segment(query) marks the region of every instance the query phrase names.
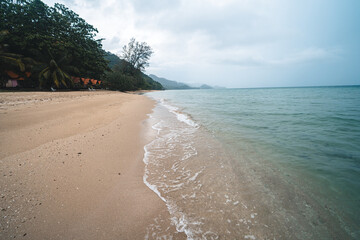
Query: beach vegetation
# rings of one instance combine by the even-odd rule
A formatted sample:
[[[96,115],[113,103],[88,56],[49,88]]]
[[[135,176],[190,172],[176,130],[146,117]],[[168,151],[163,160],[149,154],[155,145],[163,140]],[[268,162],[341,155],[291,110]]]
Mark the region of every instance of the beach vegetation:
[[[111,70],[106,73],[103,84],[106,88],[114,90],[127,91],[133,91],[142,89],[155,90],[164,90],[161,84],[155,81],[145,74],[139,69],[136,68],[129,62],[112,53],[108,52],[106,58],[109,59],[110,65],[112,66]]]
[[[9,53],[5,53],[0,51],[0,71],[5,73],[1,75],[1,83],[4,84],[7,80],[8,76],[10,72],[17,72],[21,73],[16,75],[24,75],[26,70],[30,68],[31,66],[32,60],[27,58],[24,58],[22,55]]]
[[[67,88],[71,86],[73,86],[73,82],[70,76],[59,67],[55,60],[52,59],[49,63],[49,66],[45,67],[39,74],[40,88],[43,88],[44,86],[48,86],[60,88],[60,86]]]
[[[124,48],[123,60],[116,55],[107,53],[102,47],[102,39],[96,39],[97,29],[88,23],[77,14],[64,5],[56,3],[51,8],[40,0],[23,0],[19,1],[3,0],[0,3],[0,72],[1,82],[0,87],[4,86],[9,79],[16,80],[10,77],[15,75],[21,82],[22,87],[47,89],[54,88],[75,88],[102,87],[122,91],[144,89],[162,88],[161,84],[157,83],[142,73],[148,65],[152,50],[145,42],[140,43],[133,39]],[[15,73],[9,75],[9,71]],[[92,81],[84,81],[89,78]],[[86,79],[81,81],[75,79]]]
[[[6,52],[6,44],[0,44],[0,74],[0,86],[6,85],[10,76],[12,79],[21,80],[25,80],[29,81],[31,74],[32,67],[38,63],[31,58],[18,54]],[[0,32],[0,38],[7,33],[3,31],[4,32]]]
[[[43,84],[52,81],[55,86],[59,88],[68,88],[72,86],[71,79],[66,76],[77,73],[76,77],[84,77],[100,79],[109,68],[104,57],[105,52],[102,48],[101,39],[94,39],[98,30],[78,16],[76,13],[61,4],[56,4],[51,8],[39,0],[31,0],[17,1],[5,0],[0,2],[0,31],[7,34],[2,34],[0,41],[1,46],[6,46],[6,50],[2,50],[1,56],[8,56],[10,53],[14,56],[19,56],[13,63],[17,62],[19,66],[18,72],[22,72],[25,69],[20,56],[30,58],[39,63],[31,70],[33,71],[32,78],[37,82],[37,86],[49,86],[53,84]],[[70,65],[79,70],[67,73],[60,68],[61,62],[57,59],[66,58],[67,65]],[[1,74],[6,76],[2,70]],[[8,59],[10,64],[12,59]]]
[[[123,46],[123,51],[122,55],[123,59],[130,63],[134,68],[139,70],[144,72],[145,68],[149,65],[149,60],[153,52],[150,46],[145,42],[140,43],[134,39],[136,38],[132,38],[128,44]]]

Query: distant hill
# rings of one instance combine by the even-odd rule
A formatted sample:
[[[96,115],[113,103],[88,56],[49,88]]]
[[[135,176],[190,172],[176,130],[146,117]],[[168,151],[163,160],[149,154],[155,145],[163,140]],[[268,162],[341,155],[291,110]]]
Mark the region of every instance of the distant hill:
[[[213,89],[218,87],[214,87],[206,84],[198,83],[193,83],[195,82],[188,84],[191,88],[196,89]]]
[[[206,84],[202,84],[200,87],[200,89],[212,89],[214,88]]]
[[[143,73],[142,72],[142,76],[145,81],[147,86],[148,86],[148,89],[157,90],[164,90],[164,88],[162,84],[157,81],[154,80],[149,76]]]
[[[150,77],[154,80],[160,83],[165,89],[169,90],[174,89],[172,90],[179,89],[194,89],[192,88],[186,84],[179,82],[174,81],[166,79],[167,78],[161,78],[155,75],[151,74],[148,76]]]
[[[225,87],[217,86],[211,86],[206,84],[198,83],[185,84],[185,83],[173,81],[168,79],[159,77],[153,74],[150,74],[149,77],[158,82],[167,90],[171,90],[190,89],[225,89]]]

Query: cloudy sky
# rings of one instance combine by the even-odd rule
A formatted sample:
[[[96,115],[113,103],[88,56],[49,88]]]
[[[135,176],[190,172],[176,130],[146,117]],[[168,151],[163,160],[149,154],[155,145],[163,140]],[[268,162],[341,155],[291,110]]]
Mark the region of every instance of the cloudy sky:
[[[99,30],[98,38],[105,38],[103,45],[105,49],[119,55],[122,48],[133,36],[140,42],[146,41],[155,51],[146,72],[170,79],[187,83],[204,83],[229,87],[263,87],[298,86],[343,85],[360,84],[360,1],[354,0],[156,0],[44,0],[45,3],[51,6],[56,2],[63,3]]]

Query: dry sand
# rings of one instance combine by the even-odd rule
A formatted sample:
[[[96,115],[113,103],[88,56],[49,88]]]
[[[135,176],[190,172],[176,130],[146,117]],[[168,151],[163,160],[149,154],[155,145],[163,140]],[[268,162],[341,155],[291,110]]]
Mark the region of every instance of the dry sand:
[[[148,140],[143,133],[146,115],[151,112],[154,102],[144,96],[114,92],[97,91],[95,92],[60,92],[0,93],[0,215],[0,239],[144,239],[149,230],[158,216],[162,216],[161,224],[172,228],[165,205],[143,182],[143,147]],[[174,238],[184,238],[184,235],[175,235]]]

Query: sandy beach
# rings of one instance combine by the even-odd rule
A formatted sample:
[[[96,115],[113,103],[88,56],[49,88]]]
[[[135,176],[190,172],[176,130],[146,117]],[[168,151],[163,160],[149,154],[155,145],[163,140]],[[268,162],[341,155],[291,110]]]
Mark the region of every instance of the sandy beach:
[[[95,92],[32,92],[0,93],[0,205],[1,209],[0,228],[0,239],[20,238],[27,239],[144,239],[157,216],[161,215],[164,219],[170,218],[164,202],[143,183],[144,166],[143,162],[144,146],[148,140],[144,135],[145,121],[155,103],[145,96],[107,91],[97,91]],[[161,224],[171,226],[168,220],[163,220]],[[182,234],[175,237],[183,238]]]

